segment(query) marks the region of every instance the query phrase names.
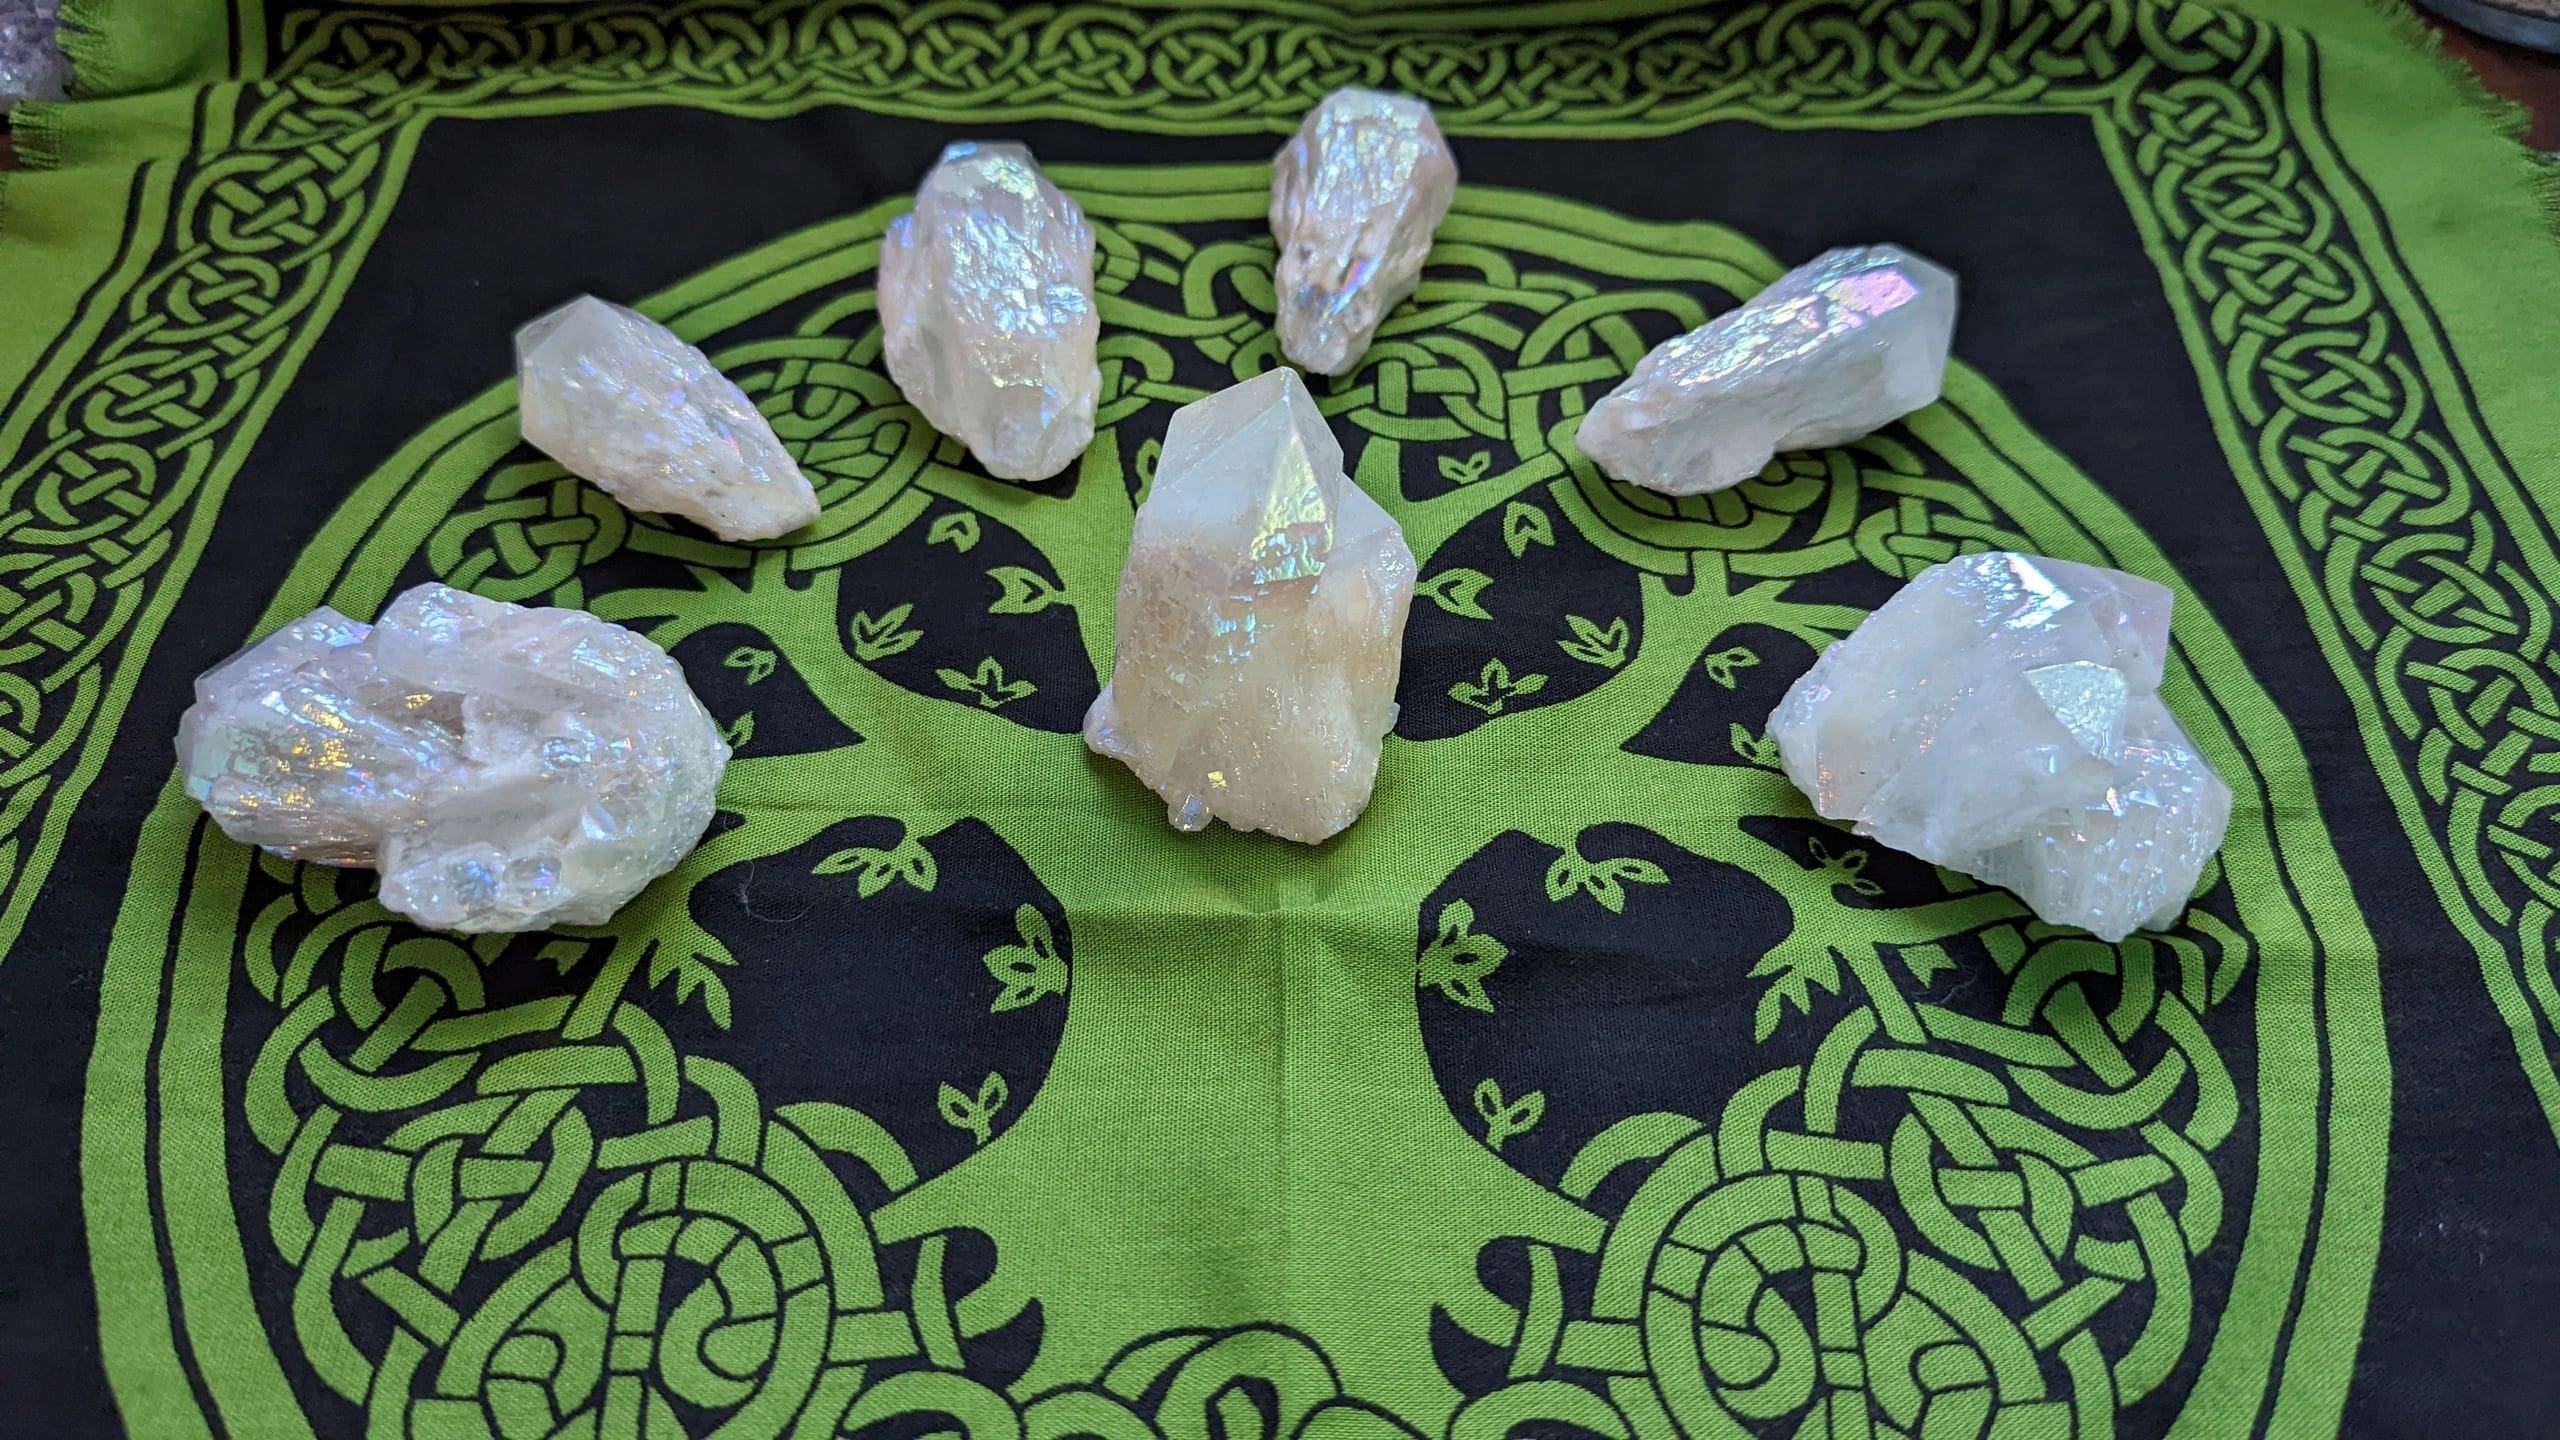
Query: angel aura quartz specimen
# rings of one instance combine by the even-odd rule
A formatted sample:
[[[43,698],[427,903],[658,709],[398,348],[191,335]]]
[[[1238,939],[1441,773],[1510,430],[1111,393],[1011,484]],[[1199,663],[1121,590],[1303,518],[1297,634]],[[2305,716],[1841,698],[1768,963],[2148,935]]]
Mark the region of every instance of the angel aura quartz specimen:
[[[1652,349],[1622,383],[1589,409],[1580,426],[1576,443],[1604,472],[1622,481],[1676,496],[1721,490],[1757,476],[1779,452],[1828,447],[1854,440],[1939,398],[1958,306],[1955,275],[1894,245],[1834,249],[1781,277],[1747,304]]]
[[[1197,832],[1213,819],[1316,844],[1352,824],[1369,802],[1385,735],[1394,722],[1402,637],[1416,581],[1416,564],[1396,521],[1344,474],[1341,451],[1298,373],[1281,367],[1185,406],[1170,423],[1151,492],[1139,510],[1117,600],[1117,652],[1113,674],[1087,715],[1083,733],[1093,751],[1122,761],[1165,800],[1174,826]]]
[[[2175,923],[2227,827],[2232,795],[2159,697],[2174,597],[2165,586],[2113,570],[2010,552],[1966,556],[1925,570],[1816,661],[1769,719],[1787,773],[1824,817],[1853,822],[1858,834],[2014,891],[2046,922],[2082,926],[2106,941]]]
[[[818,519],[821,508],[812,487],[765,419],[740,389],[672,331],[633,310],[586,295],[523,325],[516,336],[522,433],[527,441],[633,510],[678,514],[729,540],[773,539]]]
[[[379,870],[381,903],[429,928],[466,932],[539,930],[557,924],[599,924],[692,850],[707,826],[730,750],[691,691],[679,665],[650,640],[579,610],[517,607],[430,583],[398,596],[371,627],[322,607],[200,675],[176,742],[187,791],[231,837],[297,860]]]
[[[1094,268],[1095,237],[1080,207],[1048,180],[1022,144],[960,142],[947,146],[919,189],[913,212],[892,222],[880,250],[878,294],[887,368],[895,384],[935,428],[960,440],[990,474],[1012,481],[1053,477],[1072,463],[1092,441],[1100,383]]]
[[[1339,376],[1358,365],[1385,314],[1413,292],[1436,230],[1451,208],[1457,182],[1457,167],[1427,103],[1407,96],[1347,87],[1329,94],[1275,158],[1269,222],[1278,248],[1275,282],[1278,333],[1287,359],[1311,372]]]

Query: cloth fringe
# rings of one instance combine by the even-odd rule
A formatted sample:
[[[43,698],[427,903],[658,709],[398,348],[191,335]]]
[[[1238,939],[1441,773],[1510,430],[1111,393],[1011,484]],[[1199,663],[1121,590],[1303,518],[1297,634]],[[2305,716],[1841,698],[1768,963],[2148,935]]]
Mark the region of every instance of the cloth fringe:
[[[2370,0],[2389,18],[2396,33],[2440,68],[2469,107],[2513,143],[2521,180],[2540,206],[2546,229],[2560,241],[2560,165],[2530,145],[2531,112],[2523,105],[2490,89],[2474,69],[2447,49],[2442,32],[2407,0]]]

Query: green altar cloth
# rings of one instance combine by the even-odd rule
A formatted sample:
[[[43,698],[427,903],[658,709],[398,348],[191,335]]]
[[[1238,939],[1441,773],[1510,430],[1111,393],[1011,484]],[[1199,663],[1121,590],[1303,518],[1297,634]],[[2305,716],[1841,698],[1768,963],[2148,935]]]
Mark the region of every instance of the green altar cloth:
[[[2560,1424],[2560,983],[2560,345],[2550,176],[2406,13],[2347,0],[1587,0],[1583,3],[761,0],[506,6],[71,0],[80,99],[14,117],[24,170],[0,179],[0,1428],[25,1435],[1430,1440],[2548,1435]],[[1421,566],[1396,725],[1369,815],[1325,846],[1168,828],[1159,802],[1077,734],[1111,656],[1113,588],[1171,410],[1272,364],[1269,154],[1326,91],[1357,82],[1429,99],[1465,181],[1422,283],[1354,373],[1315,387],[1358,483],[1401,520]],[[197,671],[322,602],[361,618],[428,578],[510,601],[587,607],[665,644],[738,749],[706,844],[605,928],[466,941],[396,922],[364,873],[291,865],[224,839],[175,785],[170,740]],[[2167,696],[2238,795],[2228,842],[2180,924],[2111,947],[1815,818],[1775,765],[1765,717],[1818,651],[1925,566],[1979,549],[2020,549],[2153,575],[2179,591]],[[1097,228],[1104,395],[1095,445],[1056,483],[995,482],[905,405],[882,369],[873,275],[881,236],[942,144],[1024,139]],[[1851,446],[1788,456],[1734,491],[1674,501],[1606,481],[1573,446],[1578,417],[1646,352],[1830,245],[1894,240],[1953,268],[1966,289],[1944,401]],[[518,441],[510,329],[581,291],[635,304],[706,348],[764,409],[820,489],[824,520],[783,542],[738,545],[616,505]]]

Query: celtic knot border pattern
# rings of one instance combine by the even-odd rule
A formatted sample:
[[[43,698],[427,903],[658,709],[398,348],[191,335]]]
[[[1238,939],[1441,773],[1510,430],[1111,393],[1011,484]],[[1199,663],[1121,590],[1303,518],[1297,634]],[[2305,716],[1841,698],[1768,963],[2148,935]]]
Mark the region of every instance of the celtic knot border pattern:
[[[485,23],[340,11],[288,23],[276,78],[247,92],[233,150],[176,166],[167,266],[154,266],[94,364],[45,410],[0,478],[0,499],[35,518],[17,522],[19,604],[1,629],[0,686],[18,723],[7,818],[19,832],[78,800],[81,778],[57,784],[83,731],[112,732],[119,703],[97,681],[131,635],[147,584],[173,591],[191,563],[174,519],[220,501],[224,461],[255,441],[255,417],[327,315],[334,281],[361,258],[360,237],[397,198],[396,134],[431,117],[548,103],[607,105],[636,94],[760,114],[836,102],[923,114],[1073,115],[1124,126],[1146,117],[1194,129],[1274,130],[1337,83],[1389,84],[1433,97],[1453,132],[1636,133],[1744,115],[1790,124],[2028,109],[2090,114],[2176,250],[2211,347],[2272,501],[2288,508],[2281,543],[2309,548],[2328,604],[2357,653],[2341,680],[2391,684],[2379,707],[2414,748],[2413,793],[2427,797],[2421,843],[2441,845],[2488,931],[2517,930],[2538,947],[2560,889],[2547,864],[2560,842],[2527,777],[2560,730],[2548,684],[2544,546],[2529,512],[2477,499],[2505,477],[2466,458],[2444,396],[2428,394],[2405,315],[2394,312],[2332,194],[2294,146],[2282,75],[2286,37],[2217,12],[2139,3],[2058,3],[2023,20],[1998,3],[1924,10],[1877,2],[1744,7],[1630,27],[1521,32],[1454,46],[1427,35],[1308,38],[1302,22],[1194,9],[1151,17],[1073,4],[941,27],[955,8],[839,3],[786,26],[744,0]],[[1859,1225],[1819,1177],[1768,1197],[1769,1232],[1799,1231],[1805,1267],[1855,1289],[1862,1265],[1839,1248]],[[546,1169],[493,1139],[459,1160],[475,1184],[534,1196]],[[2041,1233],[2034,1195],[1981,1207],[1990,1245]],[[527,1110],[504,1143],[577,1148],[576,1122]],[[1912,1144],[1926,1169],[1934,1142],[1972,1171],[1967,1126],[1944,1116]],[[12,852],[10,930],[45,865],[34,848]],[[642,1192],[633,1216],[673,1232],[671,1205]],[[2108,1175],[2140,1202],[2159,1176]],[[805,1137],[776,1124],[762,1142],[786,1148]],[[712,1152],[757,1141],[706,1130]]]
[[[545,1434],[595,1413],[620,1432],[662,1403],[856,1424],[963,1404],[1005,1433],[1070,1408],[1103,1412],[1134,1436],[1189,1423],[1114,1365],[1005,1390],[968,1373],[967,1347],[1009,1324],[991,1286],[957,1316],[935,1278],[951,1189],[872,1138],[875,1121],[910,1139],[894,1095],[851,1096],[870,1113],[789,1100],[671,1038],[689,990],[741,956],[669,906],[598,937],[461,944],[406,934],[337,875],[252,856],[197,827],[206,869],[250,876],[244,905],[218,880],[188,896],[193,933],[244,943],[237,970],[264,1001],[245,1118],[279,1168],[261,1212],[298,1298],[290,1323],[313,1380],[383,1425]],[[2232,1077],[2198,1027],[2282,924],[2217,879],[2180,934],[2112,948],[2022,925],[2012,897],[1951,878],[1868,879],[1869,855],[1750,832],[1791,922],[1755,1032],[1813,1060],[1763,1073],[1721,1108],[1633,1115],[1589,1136],[1533,1230],[1525,1306],[1465,1309],[1473,1339],[1508,1351],[1509,1383],[1466,1399],[1457,1434],[1547,1418],[1604,1434],[1858,1408],[1938,1428],[1976,1411],[2025,1428],[2155,1394],[2197,1333],[2190,1298],[2228,1224],[2211,1158],[2234,1128]],[[2071,543],[2004,514],[1992,481],[2014,426],[1966,371],[1923,431],[1808,457],[1710,503],[1637,511],[1569,452],[1570,422],[1662,333],[1696,323],[1704,297],[1633,277],[1746,294],[1776,268],[1745,239],[1707,226],[1648,227],[1550,198],[1480,190],[1453,210],[1414,308],[1383,335],[1373,380],[1330,390],[1366,482],[1397,506],[1423,557],[1520,496],[1547,544],[1597,544],[1637,582],[1641,646],[1622,631],[1605,695],[1542,696],[1481,731],[1420,743],[1453,775],[1485,771],[1468,747],[1647,724],[1690,671],[1783,679],[1746,649],[1705,656],[1735,627],[1835,636],[1863,611],[1785,594],[1815,572],[1900,577],[1957,549]],[[919,708],[833,649],[841,581],[896,533],[937,535],[980,561],[1018,537],[1071,598],[1109,592],[1128,497],[1114,484],[1019,508],[930,510],[1010,498],[961,473],[880,376],[866,250],[892,205],[782,238],[670,293],[668,320],[704,338],[820,474],[829,518],[790,550],[734,551],[619,511],[514,451],[511,397],[496,389],[436,425],[367,484],[373,535],[327,594],[362,610],[410,563],[513,599],[570,601],[680,637],[762,633],[723,665],[797,676],[862,741],[833,751],[743,752],[729,775],[742,822],[705,845],[660,898],[727,889],[717,878],[813,843],[830,809],[769,806],[775,788],[884,795]],[[1148,175],[1142,199],[1088,185],[1113,336],[1101,447],[1146,471],[1143,408],[1198,397],[1187,381],[1268,362],[1269,251],[1117,220],[1130,204],[1226,223],[1259,211],[1261,190],[1231,169]],[[1792,794],[1738,744],[1735,765],[1670,762],[1605,743],[1551,747],[1585,809],[1523,818],[1436,784],[1360,836],[1425,833],[1466,854],[1511,824],[1543,848],[1546,902],[1640,910],[1665,871],[1585,844],[1604,820],[1633,824],[1695,857],[1731,853],[1736,821]],[[1165,1339],[1215,1358],[1307,1372],[1321,1424],[1349,1423],[1356,1361],[1324,1355],[1328,1321]],[[1484,986],[1496,942],[1433,906],[1413,988],[1460,1017],[1513,1006],[1522,966]],[[974,726],[978,792],[945,777],[932,802],[975,815],[1054,768],[1019,746],[1076,742],[964,709],[927,723]],[[780,270],[795,276],[789,329],[720,347],[722,303]],[[711,589],[611,583],[623,547],[679,546]],[[1953,1014],[1930,996],[1950,968],[2008,976],[2001,1018]],[[1483,1164],[1538,1118],[1543,1096],[1479,1091]],[[880,887],[934,883],[914,829],[896,848],[838,852]],[[941,1122],[987,1134],[994,1077],[947,1091]],[[1004,1174],[1052,1174],[998,1145],[969,1193],[1023,1193]],[[807,1164],[810,1149],[853,1161],[880,1184],[845,1194]],[[575,988],[500,999],[498,978],[557,969]],[[1798,1284],[1816,1292],[1811,1329],[1777,1319]],[[1406,1395],[1380,1435],[1439,1423]],[[1656,1331],[1718,1336],[1703,1365]],[[327,585],[327,544],[288,583]],[[858,616],[845,628],[852,659],[881,636]],[[1049,1321],[1079,1297],[1048,1285]],[[674,995],[635,1001],[642,972]],[[1070,918],[1099,896],[1059,891]],[[181,802],[154,820],[198,824]]]
[[[368,142],[416,118],[572,94],[591,104],[646,88],[654,99],[770,111],[826,101],[921,114],[1073,114],[1113,124],[1256,131],[1287,128],[1314,98],[1340,84],[1386,85],[1430,98],[1450,133],[1662,133],[1739,115],[1790,125],[2019,110],[2089,114],[2177,265],[2228,407],[2275,544],[2298,550],[2303,605],[2334,630],[2338,678],[2378,722],[2368,740],[2453,919],[2478,946],[2558,1134],[2560,997],[2551,980],[2551,934],[2560,910],[2560,801],[2534,778],[2560,766],[2550,599],[2560,580],[2545,522],[2495,457],[2461,441],[2478,423],[2422,374],[2431,320],[2396,309],[2382,277],[2397,261],[2367,252],[2348,219],[2365,202],[2325,180],[2307,150],[2327,141],[2297,118],[2284,76],[2303,38],[2222,10],[2148,0],[1913,6],[1866,0],[1728,7],[1631,23],[1470,34],[1416,28],[1325,33],[1302,19],[1197,6],[1146,12],[1072,4],[1014,9],[833,0],[788,23],[743,0],[695,0],[665,13],[644,5],[522,18],[420,22],[352,9],[299,15],[282,32],[278,90],[242,130],[242,148],[294,158],[242,159],[207,179],[211,214],[255,256],[324,252],[356,199],[381,193]],[[223,310],[283,299],[269,287],[213,288],[204,334],[246,331]],[[59,463],[73,475],[113,475],[115,458],[65,445]],[[163,394],[121,367],[104,379],[128,405]],[[215,285],[190,266],[172,304]]]

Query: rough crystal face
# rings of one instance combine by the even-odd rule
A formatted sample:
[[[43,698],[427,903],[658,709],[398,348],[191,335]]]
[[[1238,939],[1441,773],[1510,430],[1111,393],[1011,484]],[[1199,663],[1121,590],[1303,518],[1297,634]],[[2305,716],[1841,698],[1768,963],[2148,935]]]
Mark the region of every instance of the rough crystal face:
[[[588,296],[570,302],[523,326],[516,334],[522,432],[527,441],[633,510],[678,514],[729,540],[772,539],[816,520],[821,509],[811,486],[767,422],[739,388],[673,332],[633,310]]]
[[[1345,374],[1360,361],[1385,314],[1413,292],[1436,230],[1450,209],[1457,184],[1457,167],[1427,103],[1406,96],[1357,88],[1336,90],[1305,118],[1298,133],[1275,157],[1270,222],[1278,248],[1275,279],[1277,327],[1286,358],[1313,373]]]
[[[1351,825],[1370,800],[1384,735],[1394,724],[1402,636],[1416,580],[1415,562],[1397,523],[1343,473],[1341,451],[1295,370],[1277,369],[1181,408],[1170,424],[1150,495],[1139,511],[1117,601],[1117,651],[1113,674],[1086,717],[1085,740],[1095,752],[1121,760],[1166,801],[1173,825],[1196,832],[1213,818],[1309,844]]]
[[[1834,249],[1783,276],[1747,304],[1656,347],[1584,417],[1576,439],[1580,449],[1612,477],[1671,495],[1723,490],[1759,474],[1779,452],[1837,446],[1934,402],[1940,396],[1958,304],[1955,275],[1894,245]]]
[[[1966,556],[1926,570],[1818,659],[1769,719],[1787,772],[1819,812],[1895,848],[2014,890],[2045,921],[2082,926],[2108,941],[2176,922],[2228,823],[2232,796],[2157,694],[2167,653],[2172,593],[2158,583],[2094,566],[2011,553]]]
[[[378,869],[382,904],[431,928],[468,932],[537,930],[556,924],[599,924],[693,849],[708,823],[730,750],[691,691],[678,664],[648,639],[579,610],[518,607],[429,583],[398,596],[371,627],[323,607],[202,674],[176,743],[187,790],[231,837],[297,860]]]
[[[1092,441],[1100,381],[1097,359],[1098,319],[1093,278],[1094,236],[1078,204],[1051,184],[1022,144],[960,142],[947,147],[920,187],[912,213],[892,221],[882,245],[878,291],[887,369],[902,392],[937,429],[962,441],[990,474],[1010,480],[1047,479],[1068,467]]]

